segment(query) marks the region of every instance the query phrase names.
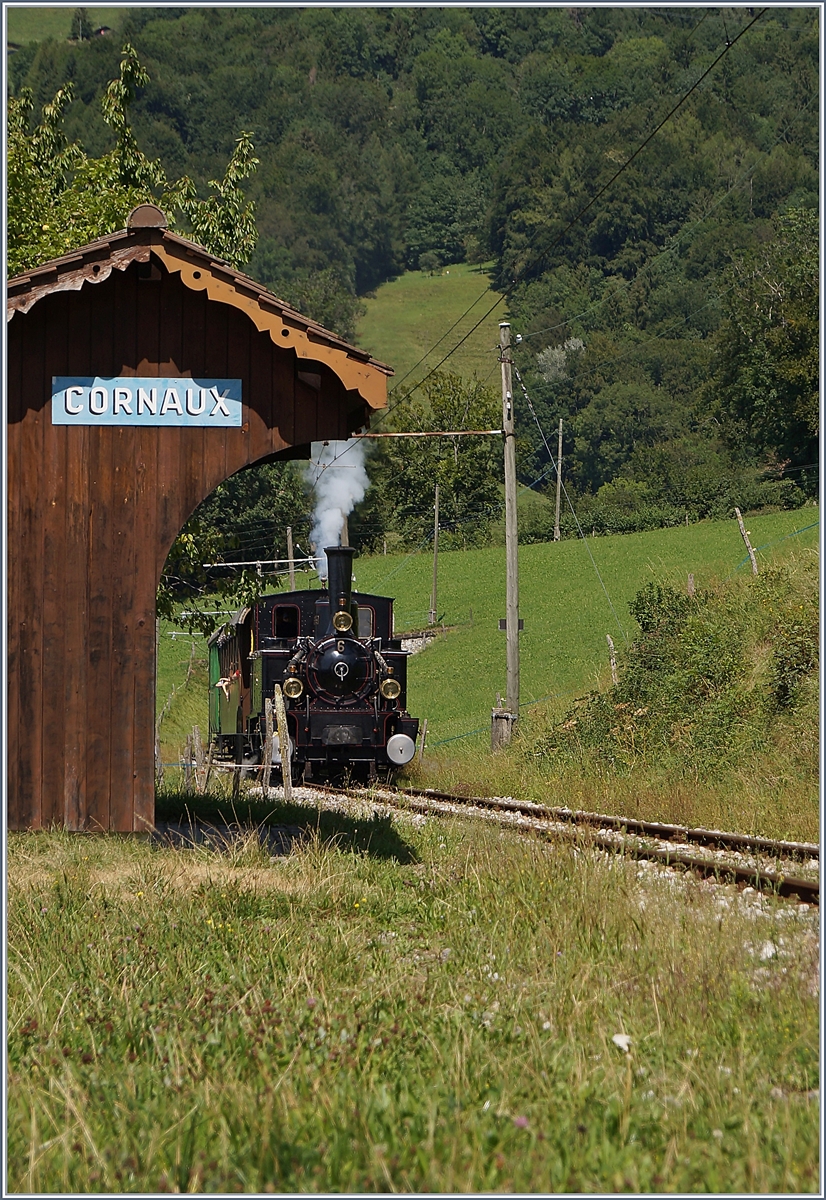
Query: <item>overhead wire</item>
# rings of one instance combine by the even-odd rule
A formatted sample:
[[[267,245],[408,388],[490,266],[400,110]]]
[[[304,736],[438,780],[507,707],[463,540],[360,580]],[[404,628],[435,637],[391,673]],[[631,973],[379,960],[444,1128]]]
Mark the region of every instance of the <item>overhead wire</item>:
[[[393,405],[388,405],[376,419],[379,424],[404,403],[433,376],[512,292],[525,275],[527,270],[535,271],[547,256],[582,219],[685,103],[720,62],[746,33],[761,19],[767,10],[763,8],[728,43],[676,103],[610,178],[535,258],[518,272],[509,285],[498,298],[445,355],[411,388]],[[487,293],[487,288],[453,325],[451,330],[472,310]],[[332,458],[333,463],[351,448],[352,442]],[[446,334],[435,344],[440,345]],[[432,350],[424,357],[429,357]]]
[[[586,536],[583,531],[568,492],[563,481],[559,478],[560,486],[573,517],[579,535],[584,543],[593,567],[623,639],[627,642],[628,638],[623,627],[592,553]],[[555,460],[525,385],[515,364],[513,364],[513,369],[531,413],[534,419],[552,464]],[[559,477],[559,467],[557,463],[556,468]]]

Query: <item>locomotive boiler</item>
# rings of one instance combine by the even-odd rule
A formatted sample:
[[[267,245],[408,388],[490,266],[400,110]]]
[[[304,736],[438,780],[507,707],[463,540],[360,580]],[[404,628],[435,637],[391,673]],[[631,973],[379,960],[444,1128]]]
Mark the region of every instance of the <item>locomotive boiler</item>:
[[[326,588],[273,594],[235,615],[229,625],[214,634],[209,643],[210,689],[210,736],[215,756],[251,765],[262,761],[265,741],[265,699],[273,697],[276,683],[282,687],[290,739],[293,776],[329,780],[346,774],[365,779],[386,776],[413,758],[420,723],[407,712],[407,653],[393,634],[393,599],[352,591],[352,547],[327,547],[328,578]],[[273,763],[280,766],[281,756],[276,741]]]

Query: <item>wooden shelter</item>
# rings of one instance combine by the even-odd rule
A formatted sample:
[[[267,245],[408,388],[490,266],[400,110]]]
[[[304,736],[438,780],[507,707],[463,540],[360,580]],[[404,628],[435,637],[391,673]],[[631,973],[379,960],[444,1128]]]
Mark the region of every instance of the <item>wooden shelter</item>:
[[[131,213],[127,228],[11,280],[8,287],[8,827],[13,830],[60,825],[72,830],[144,831],[154,820],[155,593],[170,546],[195,508],[220,482],[251,463],[267,459],[308,456],[312,441],[345,438],[385,405],[388,368],[301,315],[251,280],[166,228],[165,217],[154,205],[143,205]],[[241,396],[232,423],[210,427],[204,417],[231,403],[216,384],[233,383]],[[156,391],[164,391],[163,409],[201,413],[176,425],[160,420]],[[102,419],[95,417],[109,402],[108,384],[118,385]],[[81,411],[85,395],[92,411]]]

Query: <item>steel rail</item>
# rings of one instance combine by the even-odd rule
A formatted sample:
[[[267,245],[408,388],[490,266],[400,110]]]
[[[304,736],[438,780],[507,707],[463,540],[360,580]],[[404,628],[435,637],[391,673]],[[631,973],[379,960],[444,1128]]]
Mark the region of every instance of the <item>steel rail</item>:
[[[530,802],[494,797],[464,797],[428,789],[395,789],[400,794],[429,797],[450,802],[515,812],[528,816],[588,825],[605,826],[666,840],[676,840],[704,845],[715,845],[722,848],[758,851],[772,857],[807,858],[819,858],[819,845],[812,843],[777,840],[725,831],[717,831],[641,820],[633,818],[565,808],[539,805]]]
[[[820,849],[813,844],[775,841],[731,833],[691,829],[593,813],[579,813],[566,809],[559,810],[511,800],[460,796],[428,790],[398,789],[386,786],[379,788],[339,788],[311,783],[310,788],[319,792],[362,798],[369,795],[377,803],[386,803],[428,815],[452,815],[456,810],[446,805],[483,810],[489,820],[511,813],[529,823],[520,825],[551,840],[578,840],[584,836],[589,846],[661,864],[667,867],[681,867],[708,879],[738,884],[819,906],[819,880],[804,879],[776,871],[700,857],[675,849],[652,846],[637,839],[641,836],[663,838],[661,830],[669,831],[671,836],[696,833],[699,841],[706,839],[726,848],[772,849],[775,857],[790,856],[789,848],[816,856]],[[550,821],[563,821],[573,825],[569,831],[547,828]],[[592,828],[596,822],[614,825],[615,833],[602,833]],[[511,820],[501,819],[497,822],[511,829],[520,827]],[[626,834],[624,840],[616,840],[618,835]]]

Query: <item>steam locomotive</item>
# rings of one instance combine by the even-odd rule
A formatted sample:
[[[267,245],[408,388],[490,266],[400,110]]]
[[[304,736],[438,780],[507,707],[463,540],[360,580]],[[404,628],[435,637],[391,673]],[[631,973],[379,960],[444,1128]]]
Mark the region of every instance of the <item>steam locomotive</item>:
[[[352,592],[352,547],[326,548],[328,571],[327,588],[273,594],[236,614],[228,625],[215,633],[209,641],[210,735],[214,756],[250,766],[262,761],[265,742],[265,699],[273,697],[276,683],[282,687],[291,746],[292,771],[295,778],[336,779],[346,774],[365,779],[391,775],[393,769],[408,763],[414,755],[419,723],[406,712],[407,653],[393,634],[393,599],[361,593]],[[272,762],[280,767],[281,755],[276,735]]]

